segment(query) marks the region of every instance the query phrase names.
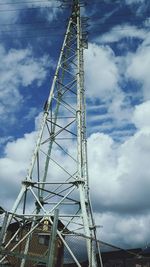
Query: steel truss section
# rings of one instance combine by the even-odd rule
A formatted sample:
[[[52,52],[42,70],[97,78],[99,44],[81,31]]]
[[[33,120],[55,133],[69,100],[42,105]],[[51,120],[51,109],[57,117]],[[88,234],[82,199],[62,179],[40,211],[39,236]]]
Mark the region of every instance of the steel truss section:
[[[86,111],[84,81],[84,68],[83,51],[86,46],[87,38],[84,30],[87,18],[81,18],[79,1],[75,0],[73,2],[71,15],[69,20],[60,55],[50,91],[49,96],[44,106],[43,116],[36,144],[29,169],[25,180],[23,180],[20,192],[15,202],[11,212],[6,212],[1,235],[1,264],[5,262],[7,258],[16,257],[21,267],[28,266],[28,261],[31,260],[30,249],[30,243],[35,232],[43,225],[43,229],[49,232],[48,228],[44,228],[46,222],[52,226],[54,221],[53,219],[55,211],[59,210],[59,219],[63,226],[57,229],[57,235],[73,260],[76,266],[81,266],[80,255],[76,255],[76,251],[71,243],[67,243],[65,236],[71,233],[87,237],[79,244],[75,244],[80,247],[84,246],[87,256],[89,266],[93,267],[102,266],[101,258],[97,260],[95,251],[100,255],[96,240],[96,232],[90,200],[89,193],[87,151],[86,128]],[[10,227],[13,222],[17,222],[19,226],[16,232],[8,239],[7,233]],[[33,266],[40,261],[39,257],[32,256]],[[28,225],[28,230],[25,234],[22,229]],[[45,261],[48,267],[49,259],[45,256]]]

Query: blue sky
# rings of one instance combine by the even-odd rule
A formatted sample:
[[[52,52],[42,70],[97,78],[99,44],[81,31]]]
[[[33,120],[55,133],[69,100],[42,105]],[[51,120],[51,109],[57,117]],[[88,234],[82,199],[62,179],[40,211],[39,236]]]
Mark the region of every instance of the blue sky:
[[[87,123],[89,168],[92,200],[95,214],[96,223],[103,226],[98,235],[105,241],[125,247],[145,246],[150,240],[149,226],[150,222],[150,170],[149,166],[150,150],[150,37],[149,29],[150,25],[150,4],[148,0],[118,0],[114,1],[108,0],[87,0],[87,5],[82,8],[82,13],[89,18],[88,22],[89,44],[84,54],[85,68],[85,83],[87,98]],[[61,46],[70,10],[69,8],[60,8],[60,2],[54,1],[24,1],[2,0],[0,4],[0,71],[1,75],[0,84],[0,146],[1,150],[0,155],[1,202],[7,209],[11,206],[20,186],[21,181],[25,176],[39,122],[40,114],[48,95]]]

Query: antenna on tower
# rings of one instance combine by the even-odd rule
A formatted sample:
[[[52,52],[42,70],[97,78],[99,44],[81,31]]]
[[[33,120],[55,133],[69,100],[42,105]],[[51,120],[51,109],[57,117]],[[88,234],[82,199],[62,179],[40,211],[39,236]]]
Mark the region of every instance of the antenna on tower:
[[[84,80],[84,60],[83,53],[84,49],[88,47],[87,36],[87,17],[81,17],[80,8],[84,1],[72,0],[72,9],[54,76],[49,95],[44,106],[43,116],[34,151],[26,178],[22,182],[20,192],[13,206],[11,212],[6,212],[0,238],[1,244],[1,254],[0,263],[6,263],[18,267],[38,266],[59,267],[67,260],[72,262],[77,266],[81,267],[83,261],[87,260],[88,266],[93,267],[103,266],[96,236],[96,231],[91,204],[89,190],[86,126],[86,106]],[[63,0],[61,4],[66,5],[71,1]]]

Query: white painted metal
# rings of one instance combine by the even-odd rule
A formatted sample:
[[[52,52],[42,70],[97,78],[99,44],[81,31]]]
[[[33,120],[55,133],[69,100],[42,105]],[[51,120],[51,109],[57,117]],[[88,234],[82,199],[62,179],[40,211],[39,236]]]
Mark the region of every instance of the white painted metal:
[[[37,154],[39,150],[43,133],[46,121],[47,118],[49,113],[49,109],[52,99],[54,93],[55,83],[56,85],[56,80],[58,73],[59,68],[61,64],[62,57],[65,45],[66,45],[66,40],[69,32],[71,21],[71,19],[70,18],[68,25],[68,26],[64,40],[61,51],[56,70],[53,81],[50,92],[47,103],[47,107],[45,112],[44,113],[43,120],[41,126],[41,130],[40,130],[36,145],[31,162],[31,164],[28,172],[27,179],[28,180],[32,179],[32,175],[33,169],[36,159]],[[43,180],[44,182],[46,178],[45,175]]]
[[[54,77],[44,112],[42,121],[30,166],[25,180],[22,184],[21,190],[10,213],[6,229],[7,229],[13,218],[22,221],[31,222],[31,229],[19,240],[17,244],[11,246],[10,253],[16,250],[22,242],[26,242],[24,250],[24,256],[28,256],[29,247],[33,232],[37,229],[38,225],[44,221],[47,215],[52,226],[54,221],[50,217],[54,215],[56,209],[59,209],[59,220],[62,220],[64,224],[62,231],[57,230],[57,234],[62,241],[76,265],[76,266],[81,267],[81,264],[73,248],[69,245],[65,239],[65,230],[70,228],[70,233],[74,224],[79,226],[76,231],[83,228],[82,236],[89,237],[84,239],[85,246],[89,263],[89,267],[99,267],[95,255],[95,249],[93,245],[93,240],[96,239],[96,232],[90,200],[89,190],[87,152],[86,127],[86,110],[84,80],[83,51],[83,34],[80,10],[80,5],[79,0],[72,0],[73,2],[71,15],[68,24]],[[52,154],[54,145],[58,145],[61,152],[74,162],[75,170],[71,171],[66,169],[62,162],[58,162],[56,157],[53,159]],[[51,161],[55,166],[64,173],[60,180],[57,179],[49,181],[50,165]],[[62,145],[58,144],[59,138],[69,140],[75,138],[75,142],[72,141],[72,145],[75,147],[76,155],[69,153],[67,145],[65,150]],[[28,211],[26,207],[28,203],[27,198],[29,192],[32,197],[33,211]],[[44,157],[44,169],[41,168],[39,155]],[[20,267],[26,266],[26,257],[23,257],[20,264]],[[18,210],[20,207],[21,200],[23,203],[23,212],[19,214]],[[8,249],[13,237],[6,243],[3,247]],[[60,118],[66,121],[61,126]],[[1,257],[1,262],[8,256]],[[48,132],[45,138],[45,128]],[[46,152],[42,148],[46,145]],[[76,103],[72,101],[75,96]],[[63,97],[69,92],[70,95]],[[102,262],[100,257],[100,263],[102,267]],[[66,133],[72,136],[65,136]]]
[[[88,211],[87,207],[88,203],[87,204],[88,199],[86,197],[86,186],[87,182],[86,178],[83,173],[84,171],[84,165],[85,159],[83,160],[84,155],[85,151],[83,149],[83,143],[82,134],[84,130],[85,132],[84,126],[82,123],[82,113],[83,109],[82,96],[83,92],[82,83],[82,76],[81,76],[83,71],[82,67],[83,57],[82,59],[83,53],[82,51],[83,49],[81,45],[81,26],[80,15],[80,11],[79,2],[77,5],[78,10],[77,15],[77,56],[78,64],[77,85],[77,129],[78,133],[77,137],[78,147],[77,145],[78,155],[78,177],[79,183],[78,181],[78,186],[80,193],[80,200],[83,219],[85,234],[85,235],[89,236],[91,235],[90,230],[90,228],[88,216]],[[91,267],[96,267],[96,264],[95,257],[92,245],[91,240],[87,239],[86,241],[87,245],[87,248],[89,263],[91,263]]]

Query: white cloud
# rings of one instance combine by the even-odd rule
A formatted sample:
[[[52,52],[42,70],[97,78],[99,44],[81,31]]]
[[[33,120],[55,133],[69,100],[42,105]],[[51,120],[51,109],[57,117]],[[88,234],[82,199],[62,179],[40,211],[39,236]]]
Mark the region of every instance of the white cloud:
[[[14,5],[11,4],[11,2],[10,0],[8,4],[4,3],[1,3],[1,12],[0,21],[3,25],[3,23],[6,24],[13,24],[17,22],[17,19],[19,15],[19,11],[17,10],[14,11],[16,12],[12,12],[9,10],[15,9]]]
[[[0,145],[3,145],[7,143],[7,142],[12,140],[13,138],[13,136],[4,136],[6,137],[1,137],[0,140]]]
[[[149,115],[150,105],[149,101],[135,107],[133,114],[125,101],[125,96],[119,87],[120,72],[117,58],[109,46],[101,46],[94,44],[90,44],[89,49],[85,53],[85,63],[86,85],[88,93],[88,97],[92,100],[99,99],[107,109],[107,113],[102,116],[116,119],[120,126],[124,120],[133,122],[137,129],[136,133],[121,144],[116,143],[110,136],[98,132],[91,135],[88,140],[89,167],[91,191],[94,208],[97,214],[97,224],[103,225],[102,236],[102,240],[116,243],[118,239],[125,244],[140,244],[145,242],[147,238],[150,219],[149,203],[150,199],[149,195],[150,181],[149,183],[150,172],[149,168],[150,146],[150,140]],[[2,104],[0,108],[0,112],[2,116],[17,109],[23,101],[22,95],[19,89],[22,86],[26,87],[35,82],[39,87],[46,76],[47,60],[46,56],[38,59],[34,58],[30,48],[18,50],[13,49],[7,52],[4,47],[0,46],[0,53],[1,59],[0,68],[4,71],[0,84],[0,97]],[[16,196],[22,180],[25,176],[35,139],[36,131],[14,141],[8,142],[5,148],[5,155],[0,159],[1,201],[6,207],[10,207],[10,203]],[[111,32],[107,35],[102,36],[101,42],[111,42],[118,41],[125,37],[136,37],[145,40],[141,48],[137,50],[136,54],[129,54],[127,60],[123,59],[124,63],[123,65],[127,64],[127,78],[135,79],[143,84],[144,92],[148,92],[149,76],[148,78],[149,62],[149,49],[145,44],[147,39],[145,31],[137,29],[136,27],[128,27],[127,31],[117,32]],[[54,158],[64,163],[64,167],[67,171],[72,169],[70,162],[57,147],[54,154]],[[62,173],[57,166],[52,166],[51,171],[53,177],[62,177]],[[31,108],[26,119],[30,119],[36,112],[35,108]],[[74,152],[74,145],[67,143],[67,150]],[[36,129],[39,125],[39,116],[36,120]],[[5,109],[9,106],[9,110]],[[44,156],[41,161],[43,162]]]
[[[91,136],[88,141],[89,151],[89,171],[91,179],[92,184],[91,185],[92,192],[95,197],[94,201],[97,209],[102,210],[106,209],[120,212],[123,211],[132,212],[136,212],[135,213],[148,208],[147,200],[146,196],[148,197],[149,193],[148,186],[150,186],[149,176],[150,174],[149,166],[150,146],[150,130],[143,131],[139,131],[132,136],[127,139],[124,143],[120,145],[116,143],[107,135],[98,133]],[[97,188],[101,188],[101,192],[95,189]]]
[[[125,24],[127,25],[119,25],[114,27],[108,32],[103,34],[99,37],[97,37],[95,41],[98,43],[109,43],[118,42],[125,38],[137,38],[143,40],[144,40],[147,35],[147,31],[144,29],[139,29],[138,27],[129,25],[130,24]]]
[[[30,120],[36,117],[37,113],[38,113],[38,109],[35,107],[30,107],[29,110],[28,114],[24,117],[24,119],[29,120]]]
[[[14,120],[13,112],[17,111],[23,103],[23,97],[20,89],[22,86],[26,87],[30,85],[34,82],[36,82],[37,86],[40,86],[46,77],[47,73],[48,62],[48,58],[46,55],[42,57],[38,58],[34,58],[31,48],[22,49],[18,50],[14,49],[11,49],[7,52],[1,44],[0,49],[0,69],[1,73],[0,88],[0,100],[1,104],[0,113],[3,121],[5,121],[9,114],[10,122]]]
[[[129,78],[133,79],[138,82],[140,83],[143,88],[143,97],[146,99],[150,99],[150,89],[149,91],[150,79],[149,71],[150,65],[150,48],[149,44],[147,44],[145,45],[147,38],[146,38],[145,42],[140,46],[136,52],[137,53],[130,54],[132,53],[129,53],[128,58],[128,66],[126,76]],[[149,35],[148,38],[149,40]]]
[[[130,104],[126,98],[125,94],[120,90],[120,93],[119,90],[117,95],[117,92],[115,97],[113,98],[111,103],[108,107],[108,114],[113,117],[111,118],[114,120],[115,124],[114,126],[119,127],[126,125],[128,123],[130,123],[132,111],[132,106],[131,108]]]
[[[103,240],[111,243],[129,245],[143,244],[147,241],[148,229],[147,225],[150,220],[150,215],[149,204],[150,198],[149,194],[150,182],[149,178],[150,176],[149,162],[150,154],[150,128],[144,127],[149,124],[148,115],[149,113],[148,108],[150,104],[147,102],[136,107],[133,116],[132,121],[138,128],[136,133],[121,144],[116,143],[111,137],[105,134],[99,133],[92,134],[88,139],[88,152],[89,166],[90,184],[92,200],[96,214],[96,224],[104,225],[100,236]],[[0,159],[0,166],[1,172],[0,176],[1,182],[1,202],[5,207],[10,206],[11,201],[15,199],[22,179],[26,176],[26,172],[35,140],[36,132],[25,134],[24,137],[8,143],[5,148],[5,156]],[[68,160],[64,153],[60,153],[59,147],[55,147],[54,159],[63,163],[66,170],[73,170],[72,166]],[[62,177],[62,172],[57,166],[53,165],[49,171],[53,180],[57,175],[57,180]],[[68,151],[74,152],[74,148],[73,144],[67,145]],[[142,112],[144,115],[146,109],[146,115],[144,124],[141,122]],[[7,201],[3,202],[7,195]]]
[[[5,148],[5,152],[6,158],[12,159],[17,162],[24,162],[24,163],[28,162],[31,155],[31,151],[33,150],[33,145],[35,140],[36,134],[37,133],[33,132],[29,134],[25,134],[23,138],[20,138],[12,142],[8,142],[8,143]]]
[[[1,186],[0,195],[1,195],[0,199],[1,205],[2,205],[7,209],[11,209],[17,195],[20,189],[21,183],[25,178],[27,173],[27,169],[29,165],[29,161],[30,161],[34,143],[35,143],[36,132],[33,132],[29,134],[25,134],[24,137],[18,139],[13,141],[9,141],[6,146],[4,152],[4,157],[0,157],[0,163],[1,175],[0,173]]]
[[[110,244],[114,244],[119,246],[123,248],[129,248],[129,246],[134,248],[139,247],[145,247],[148,242],[149,244],[149,228],[148,226],[150,222],[150,215],[148,214],[143,215],[139,216],[123,216],[125,217],[109,212],[111,213],[104,213],[100,216],[99,214],[95,214],[96,219],[96,223],[101,222],[102,227],[99,234],[99,238],[104,241],[109,243]]]
[[[118,83],[118,72],[117,67],[115,63],[115,56],[113,52],[110,47],[103,46],[99,46],[95,44],[89,44],[89,49],[85,51],[85,81],[88,94],[89,97],[98,98],[103,100],[110,99],[115,93],[118,88],[117,81]]]
[[[62,12],[62,10],[59,6],[59,2],[51,1],[52,2],[48,1],[46,2],[48,3],[36,2],[32,2],[32,8],[33,7],[41,7],[38,11],[40,16],[45,18],[50,22],[55,19],[60,12]],[[31,6],[31,4],[27,2],[23,5],[26,6],[30,8]],[[48,7],[46,8],[41,8],[43,7]]]
[[[111,137],[105,134],[99,133],[92,134],[88,140],[88,150],[89,166],[90,184],[92,200],[96,214],[96,225],[103,225],[103,227],[100,231],[100,238],[110,243],[121,245],[121,244],[134,246],[142,245],[148,241],[149,241],[149,235],[147,225],[150,219],[149,201],[150,175],[149,161],[150,153],[150,128],[149,124],[150,104],[148,101],[136,107],[132,117],[132,121],[137,128],[137,132],[132,136],[131,136],[121,144],[114,142]]]
[[[135,109],[133,116],[133,121],[136,127],[139,129],[149,130],[150,128],[150,101],[146,101],[141,104],[136,106]]]
[[[125,0],[127,4],[138,3],[145,3],[145,0]]]
[[[19,86],[21,84],[24,86],[29,86],[34,81],[36,81],[39,87],[46,76],[47,71],[46,70],[48,58],[47,56],[43,56],[43,57],[37,59],[33,57],[33,54],[31,48],[25,48],[27,49],[22,49],[18,50],[14,49],[10,49],[8,53],[6,51],[1,54],[1,69],[3,73],[1,84],[6,83],[8,84],[11,79],[11,84],[16,84],[14,85]]]
[[[63,11],[59,8],[58,7],[59,5],[60,4],[54,1],[50,2],[51,1],[47,1],[47,3],[36,1],[35,2],[33,1],[31,2],[27,0],[20,3],[15,4],[13,0],[10,0],[9,3],[2,3],[1,6],[1,15],[0,19],[1,23],[16,23],[20,16],[22,11],[27,12],[28,12],[28,8],[38,8],[38,16],[44,16],[48,21],[52,21],[57,15],[61,10],[61,12]],[[41,8],[43,7],[48,7],[46,8]]]
[[[103,116],[105,115],[112,119],[113,123],[111,123],[111,127],[115,126],[120,126],[124,125],[130,121],[131,114],[132,110],[124,92],[120,89],[119,83],[121,79],[123,65],[121,59],[116,57],[113,51],[109,46],[105,46],[97,45],[93,43],[89,45],[89,49],[85,53],[85,84],[87,92],[87,95],[94,104],[95,99],[101,100],[101,103],[105,103],[106,112]]]

